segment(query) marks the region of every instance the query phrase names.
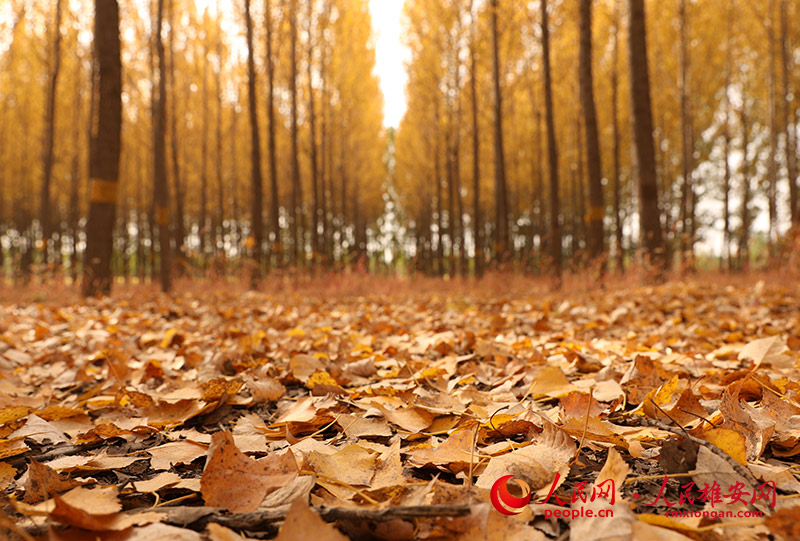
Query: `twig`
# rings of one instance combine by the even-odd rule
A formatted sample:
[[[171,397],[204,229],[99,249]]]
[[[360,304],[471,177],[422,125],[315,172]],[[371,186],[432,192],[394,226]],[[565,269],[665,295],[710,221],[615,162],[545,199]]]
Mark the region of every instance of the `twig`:
[[[38,462],[46,462],[64,456],[71,456],[102,447],[106,442],[102,440],[76,445],[66,445],[60,446],[43,453],[36,455],[22,454],[6,460],[6,462],[14,466],[22,465],[26,463],[28,459],[32,459]]]
[[[381,509],[340,508],[320,506],[311,509],[326,521],[349,520],[363,520],[381,522],[399,519],[444,517],[458,517],[467,515],[471,512],[468,504],[451,504],[443,505],[392,507]],[[217,508],[205,516],[199,517],[193,524],[203,526],[211,521],[233,529],[248,530],[257,530],[267,524],[283,521],[288,513],[288,505],[272,510],[227,515]],[[158,509],[169,514],[165,522],[179,523],[178,519],[182,514],[185,518],[185,507],[174,507]]]
[[[705,447],[718,456],[723,459],[740,475],[746,479],[756,487],[760,484],[751,472],[745,467],[740,464],[727,453],[712,443],[693,436],[684,430],[668,426],[658,421],[650,419],[644,419],[644,424],[646,424],[677,435],[685,436],[693,442],[697,444]]]

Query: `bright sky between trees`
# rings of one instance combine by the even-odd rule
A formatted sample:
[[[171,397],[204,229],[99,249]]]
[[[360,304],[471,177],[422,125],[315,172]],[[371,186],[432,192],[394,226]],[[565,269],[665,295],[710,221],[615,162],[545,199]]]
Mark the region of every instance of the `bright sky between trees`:
[[[370,10],[375,34],[376,52],[376,73],[380,80],[380,87],[384,96],[384,124],[388,127],[397,127],[406,110],[406,102],[405,87],[407,78],[404,63],[408,58],[408,50],[401,42],[402,27],[401,20],[403,5],[403,0],[370,0]]]

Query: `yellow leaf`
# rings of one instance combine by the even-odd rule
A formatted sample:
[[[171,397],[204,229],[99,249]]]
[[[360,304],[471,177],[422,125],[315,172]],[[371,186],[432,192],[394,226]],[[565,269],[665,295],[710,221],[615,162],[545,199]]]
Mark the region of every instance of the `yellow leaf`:
[[[15,407],[11,407],[0,409],[0,425],[12,422],[18,420],[27,416],[31,412],[31,408],[26,407],[22,406],[17,406]]]
[[[697,434],[698,437],[713,444],[725,452],[742,465],[747,465],[746,450],[746,441],[744,435],[736,431],[725,428],[716,428],[703,431]]]

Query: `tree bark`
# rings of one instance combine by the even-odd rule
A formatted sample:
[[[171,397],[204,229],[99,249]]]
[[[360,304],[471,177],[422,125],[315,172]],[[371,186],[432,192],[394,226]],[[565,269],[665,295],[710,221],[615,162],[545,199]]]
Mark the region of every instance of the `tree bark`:
[[[494,101],[494,133],[495,167],[495,256],[499,263],[505,262],[510,255],[510,246],[509,223],[504,151],[503,132],[502,95],[500,81],[500,71],[498,21],[499,0],[491,0],[492,66],[493,93]]]
[[[158,91],[157,98],[153,106],[155,129],[155,136],[153,148],[154,156],[154,193],[156,209],[156,222],[158,226],[160,261],[160,279],[162,292],[169,292],[171,288],[171,247],[169,227],[169,197],[167,179],[166,156],[166,84],[165,51],[162,37],[163,9],[164,0],[158,0],[155,41],[158,57]]]
[[[720,260],[720,269],[731,271],[732,267],[730,247],[731,242],[730,227],[730,191],[731,187],[730,158],[731,137],[730,132],[730,114],[731,106],[729,94],[730,90],[731,72],[733,68],[732,59],[732,51],[734,20],[733,0],[731,0],[728,10],[728,32],[726,48],[725,95],[724,103],[725,113],[723,131],[723,151],[724,155],[723,184],[723,243]]]
[[[303,212],[303,201],[299,162],[298,129],[298,92],[297,88],[298,70],[297,45],[298,38],[297,27],[298,10],[297,5],[297,0],[290,0],[290,40],[291,46],[290,59],[291,67],[290,84],[291,106],[291,156],[292,200],[291,219],[293,235],[295,246],[295,265],[302,266],[304,258],[304,241]]]
[[[200,198],[199,229],[201,267],[205,270],[207,265],[209,254],[208,199],[208,126],[209,122],[208,85],[208,35],[206,34],[203,41],[202,74],[201,88],[202,112],[201,151],[201,175]]]
[[[549,31],[548,24],[547,0],[541,0],[540,4],[541,10],[541,33],[543,64],[545,120],[547,129],[548,149],[549,185],[550,193],[550,220],[549,243],[552,269],[552,273],[560,284],[562,269],[562,238],[560,218],[558,156],[555,132],[550,59]]]
[[[742,86],[742,105],[739,113],[742,130],[742,145],[741,149],[742,155],[741,167],[742,177],[742,198],[740,212],[740,216],[742,224],[737,251],[737,258],[740,269],[746,270],[749,265],[749,240],[750,220],[749,205],[751,193],[750,192],[750,176],[748,156],[749,138],[747,107],[747,97],[745,83]]]
[[[170,53],[170,69],[169,78],[171,99],[170,104],[171,113],[170,118],[171,154],[172,169],[176,203],[175,230],[175,246],[178,252],[179,266],[178,272],[182,272],[185,246],[184,206],[180,164],[180,150],[178,145],[177,122],[178,117],[177,100],[178,95],[175,74],[174,21],[174,4],[176,0],[170,0],[168,8],[168,20],[169,30],[168,45]]]
[[[632,124],[638,171],[640,232],[642,243],[650,263],[659,269],[666,265],[658,202],[658,191],[655,167],[655,156],[647,54],[644,0],[629,0],[629,56],[631,91]]]
[[[693,268],[693,214],[692,209],[693,189],[693,156],[694,148],[693,137],[692,114],[690,110],[690,80],[689,33],[686,0],[680,0],[679,9],[679,22],[681,29],[681,36],[680,47],[681,55],[679,81],[681,100],[682,165],[683,169],[683,181],[681,189],[680,214],[681,228],[680,249],[681,264],[686,268]]]
[[[593,89],[592,62],[591,0],[580,0],[580,91],[584,120],[589,191],[588,232],[588,247],[590,259],[594,260],[602,256],[604,249],[604,242],[603,221],[605,213],[600,149]]]
[[[251,235],[253,239],[252,254],[252,267],[250,277],[250,288],[256,289],[261,278],[261,258],[263,239],[263,187],[261,170],[260,147],[255,82],[255,75],[253,41],[253,25],[250,13],[250,0],[245,0],[245,10],[247,45],[248,53],[247,61],[248,71],[248,84],[249,114],[251,133],[251,177],[252,185],[251,218]]]
[[[472,145],[473,193],[473,221],[474,253],[474,271],[476,277],[482,277],[484,272],[483,239],[480,199],[480,139],[478,115],[477,74],[476,50],[477,44],[477,16],[474,11],[474,0],[470,0],[469,4],[471,37],[470,46],[470,80],[472,127]]]
[[[112,234],[115,220],[119,166],[122,113],[121,88],[121,66],[118,4],[116,0],[95,0],[94,53],[97,59],[99,96],[97,103],[97,125],[94,131],[90,150],[91,186],[89,215],[87,225],[87,245],[83,287],[84,297],[110,293],[112,284],[111,265],[113,246]]]
[[[269,136],[268,141],[268,155],[271,189],[271,214],[270,218],[272,238],[272,249],[275,259],[275,264],[280,267],[282,263],[283,252],[280,235],[280,208],[277,173],[276,130],[274,88],[275,65],[273,55],[273,26],[271,0],[265,0],[266,54],[267,76],[268,89],[267,106]]]
[[[792,96],[790,90],[790,86],[792,58],[789,51],[788,18],[788,0],[782,0],[780,5],[781,19],[781,32],[782,72],[783,116],[785,120],[785,157],[787,168],[787,178],[789,186],[789,196],[790,214],[792,226],[796,228],[800,225],[800,209],[798,209],[798,187],[796,157],[794,113],[792,107]]]
[[[313,29],[313,2],[308,2],[307,20],[308,28],[307,74],[308,80],[308,96],[310,139],[310,163],[312,195],[312,218],[311,222],[312,232],[311,236],[312,256],[312,267],[317,266],[319,255],[322,251],[320,230],[320,217],[318,157],[316,137],[316,124],[313,79],[313,41],[312,37]]]
[[[623,228],[621,213],[620,159],[620,144],[618,104],[618,98],[619,76],[618,72],[619,38],[619,1],[615,0],[614,6],[613,41],[613,54],[611,78],[612,104],[612,129],[613,151],[613,177],[614,213],[616,252],[616,265],[618,273],[624,273]]]
[[[216,154],[215,158],[216,166],[218,207],[215,216],[216,226],[211,238],[215,241],[214,252],[218,254],[219,258],[217,262],[222,273],[225,274],[225,262],[226,258],[225,245],[225,209],[226,205],[223,172],[223,160],[224,156],[222,151],[223,101],[222,77],[223,61],[223,52],[222,43],[223,37],[220,16],[218,11],[216,46],[216,52],[218,64],[215,76],[217,104],[215,144],[216,142]]]
[[[770,0],[768,4],[769,13],[766,20],[767,44],[769,51],[768,74],[767,78],[769,143],[769,153],[767,167],[767,178],[768,184],[767,188],[769,219],[768,244],[770,257],[774,255],[777,230],[777,208],[776,193],[778,161],[778,131],[776,103],[776,65],[774,21],[775,0]]]
[[[42,231],[42,237],[45,244],[45,258],[49,263],[52,253],[52,242],[51,238],[53,231],[51,204],[51,189],[52,171],[54,160],[54,135],[55,119],[57,111],[57,90],[61,61],[61,42],[62,0],[56,0],[56,11],[54,24],[52,68],[47,89],[47,99],[45,111],[45,126],[43,156],[43,177],[40,207],[40,224]]]

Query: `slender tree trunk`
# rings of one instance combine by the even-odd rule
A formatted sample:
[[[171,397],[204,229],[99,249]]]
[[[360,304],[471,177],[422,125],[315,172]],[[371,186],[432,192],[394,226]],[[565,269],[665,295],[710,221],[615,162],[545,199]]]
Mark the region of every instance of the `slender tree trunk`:
[[[230,135],[228,139],[230,145],[229,149],[231,161],[231,181],[232,209],[231,244],[234,248],[236,253],[240,253],[241,245],[241,227],[239,201],[239,174],[238,161],[236,155],[238,136],[238,132],[237,128],[238,122],[238,114],[235,106],[231,111],[231,120]],[[237,96],[236,103],[238,103],[238,87],[237,90]]]
[[[687,14],[686,0],[680,0],[679,9],[679,17],[681,29],[681,41],[680,45],[681,55],[679,82],[681,97],[682,162],[683,166],[683,182],[681,192],[681,206],[680,210],[681,230],[680,248],[681,252],[681,263],[686,268],[693,268],[693,246],[694,242],[693,233],[693,225],[694,217],[692,201],[694,196],[693,179],[693,155],[694,151],[693,132],[693,122],[690,101],[690,91],[689,20]]]
[[[312,190],[312,218],[311,222],[312,232],[310,240],[312,248],[312,267],[316,267],[319,262],[319,256],[321,252],[320,217],[318,158],[316,135],[316,124],[313,79],[313,42],[312,38],[313,28],[313,2],[308,2],[307,20],[308,26],[308,48],[307,57],[308,96],[310,139],[311,184]]]
[[[201,174],[199,226],[201,268],[205,271],[208,261],[209,253],[208,200],[208,127],[209,123],[208,74],[208,36],[206,35],[203,42],[202,77],[201,85],[202,115],[201,148]]]
[[[509,223],[504,151],[503,135],[502,96],[500,81],[500,71],[498,21],[499,0],[491,0],[492,66],[493,71],[492,78],[493,82],[494,112],[495,187],[495,253],[498,263],[504,263],[510,255],[510,244]]]
[[[223,37],[221,24],[218,20],[216,47],[216,53],[218,60],[218,64],[215,76],[217,100],[216,131],[216,167],[218,208],[215,214],[217,225],[212,237],[215,241],[215,252],[220,255],[219,265],[223,275],[225,273],[225,263],[226,259],[225,244],[225,196],[223,172],[223,154],[222,150],[223,142],[222,128],[223,124],[223,102],[222,97],[223,93],[222,82],[223,56],[222,41]]]
[[[749,265],[749,247],[750,217],[749,206],[751,194],[750,191],[750,170],[748,157],[749,141],[749,119],[747,113],[747,99],[745,83],[742,83],[742,105],[739,113],[742,130],[742,146],[741,150],[742,154],[741,168],[742,176],[742,196],[740,214],[742,224],[737,253],[740,269],[746,270]]]
[[[122,119],[120,38],[119,31],[119,12],[116,0],[95,0],[95,27],[94,50],[98,64],[95,76],[99,76],[99,98],[97,102],[97,125],[90,150],[91,176],[92,180],[89,215],[87,226],[87,246],[83,288],[83,295],[88,296],[110,293],[112,284],[111,265],[113,242],[112,236],[115,217],[119,168],[121,123]]]
[[[665,265],[663,239],[659,214],[658,193],[655,166],[655,155],[653,139],[652,117],[646,41],[644,0],[629,0],[629,60],[630,68],[633,136],[638,169],[640,234],[642,244],[651,263],[662,269]]]
[[[177,98],[178,94],[175,73],[175,59],[174,36],[175,32],[174,19],[174,5],[176,0],[170,0],[168,8],[168,20],[169,30],[168,45],[170,53],[170,69],[169,78],[171,99],[170,104],[170,120],[171,160],[176,204],[175,231],[175,245],[177,252],[179,267],[178,272],[182,272],[184,263],[185,238],[183,190],[181,180],[180,157],[180,150],[178,144],[177,124],[178,116]]]
[[[437,239],[436,262],[437,274],[440,276],[444,275],[444,252],[443,233],[444,229],[443,212],[443,201],[441,171],[439,141],[438,128],[440,124],[437,100],[434,129],[434,133],[435,141],[433,146],[434,158],[434,176],[436,200],[437,232]]]
[[[171,288],[171,249],[169,227],[169,199],[166,162],[166,82],[165,51],[162,37],[163,9],[164,0],[157,0],[157,18],[155,34],[155,41],[158,57],[158,89],[157,98],[153,106],[155,129],[155,136],[153,144],[154,160],[154,192],[156,211],[156,222],[158,227],[160,262],[160,280],[162,292],[169,292]]]
[[[732,65],[732,49],[734,18],[733,0],[731,0],[728,10],[728,32],[726,50],[725,93],[724,105],[725,111],[723,134],[724,167],[723,172],[723,245],[720,260],[720,269],[732,271],[730,246],[731,242],[730,229],[730,195],[731,185],[730,162],[730,147],[731,143],[730,128],[730,114],[731,106],[729,94]]]
[[[279,268],[282,264],[283,254],[280,233],[280,208],[277,173],[276,130],[275,110],[274,87],[275,67],[273,55],[273,25],[271,0],[265,0],[266,55],[268,92],[267,101],[268,127],[269,131],[268,146],[268,154],[271,191],[271,214],[270,218],[272,238],[272,249],[275,259],[275,263]]]
[[[589,190],[588,233],[588,246],[590,259],[594,260],[602,256],[604,249],[604,242],[603,221],[605,213],[600,149],[593,89],[592,62],[591,0],[580,0],[580,92],[584,119]]]
[[[618,273],[624,273],[623,228],[621,213],[620,161],[620,143],[618,103],[618,96],[619,76],[618,72],[619,38],[619,1],[615,0],[614,6],[613,41],[613,54],[611,78],[612,104],[612,129],[613,151],[613,177],[614,213],[616,252],[616,265]]]
[[[290,40],[291,46],[290,61],[291,67],[290,84],[291,106],[291,164],[292,186],[292,203],[291,216],[295,246],[295,265],[302,266],[304,262],[304,248],[303,201],[299,162],[298,131],[298,91],[297,87],[298,73],[297,40],[298,42],[297,23],[298,13],[297,0],[290,0]]]
[[[470,0],[469,8],[471,21],[470,54],[470,81],[472,125],[472,148],[473,158],[472,162],[473,176],[473,232],[475,253],[474,258],[474,270],[476,277],[483,277],[484,265],[482,220],[480,204],[480,181],[481,177],[480,166],[480,139],[478,113],[477,75],[477,66],[475,50],[477,46],[477,17],[474,11],[473,0]]]
[[[528,91],[531,110],[531,123],[529,140],[530,142],[530,157],[529,162],[531,181],[530,214],[530,235],[529,244],[526,263],[526,268],[530,270],[534,263],[535,254],[534,253],[536,238],[541,232],[538,228],[538,219],[541,208],[541,200],[539,197],[541,178],[541,156],[539,150],[541,145],[540,138],[540,134],[538,130],[539,107],[537,103],[533,84],[529,84]]]
[[[552,273],[560,284],[562,269],[562,244],[560,214],[558,166],[558,153],[556,143],[550,60],[550,50],[547,5],[547,0],[541,0],[540,4],[541,10],[541,34],[543,63],[545,120],[547,128],[548,150],[549,183],[550,195],[550,221],[549,244],[552,268]]]
[[[800,225],[800,216],[798,206],[798,185],[797,176],[794,114],[792,106],[793,99],[790,90],[790,86],[792,59],[789,51],[790,41],[788,33],[788,0],[781,0],[780,8],[781,12],[782,91],[783,97],[782,101],[786,132],[785,139],[785,155],[789,188],[789,196],[790,214],[792,226],[796,228]]]
[[[769,12],[767,19],[767,44],[769,48],[769,58],[767,82],[768,104],[769,146],[769,154],[767,167],[769,223],[768,241],[770,258],[774,253],[777,231],[777,207],[776,194],[778,159],[778,126],[776,104],[776,63],[774,22],[775,0],[769,0],[768,8]]]
[[[251,235],[253,239],[252,256],[252,271],[250,277],[250,287],[256,289],[261,278],[261,258],[263,239],[263,187],[261,171],[260,145],[256,99],[256,89],[253,42],[253,25],[250,13],[250,0],[245,0],[245,13],[248,56],[247,60],[248,72],[248,85],[249,113],[251,133],[251,173],[252,185],[251,218]]]
[[[327,64],[329,56],[327,43],[325,39],[325,29],[331,17],[332,2],[326,0],[324,4],[323,17],[324,24],[320,30],[320,75],[321,87],[320,91],[321,99],[320,158],[320,190],[321,206],[320,211],[323,230],[321,238],[320,254],[322,258],[324,267],[329,267],[332,261],[332,226],[330,221],[329,198],[329,192],[333,172],[332,161],[333,152],[328,132],[330,119],[330,98],[329,93]]]
[[[77,272],[78,268],[78,253],[77,249],[79,233],[80,209],[81,157],[84,147],[80,144],[82,131],[85,126],[82,121],[83,111],[83,84],[76,84],[73,102],[73,130],[72,137],[76,144],[71,164],[68,221],[70,244],[70,275],[72,283],[76,283],[78,278]],[[76,64],[76,81],[84,82],[83,57],[79,55]],[[0,260],[0,275],[2,275],[2,264]]]
[[[50,262],[52,254],[52,236],[54,227],[52,223],[51,198],[51,183],[54,158],[54,130],[57,111],[57,90],[61,59],[61,42],[62,0],[56,0],[56,10],[53,33],[52,67],[50,74],[47,91],[47,100],[45,110],[45,126],[43,156],[43,177],[40,208],[40,224],[42,231],[42,238],[45,243],[44,250],[45,261]]]
[[[575,159],[577,166],[573,195],[573,225],[575,246],[578,256],[572,263],[580,267],[584,265],[583,246],[586,239],[584,215],[586,215],[585,210],[585,175],[584,168],[583,127],[581,123],[580,112],[576,116],[576,148]],[[578,101],[580,97],[575,97]]]

